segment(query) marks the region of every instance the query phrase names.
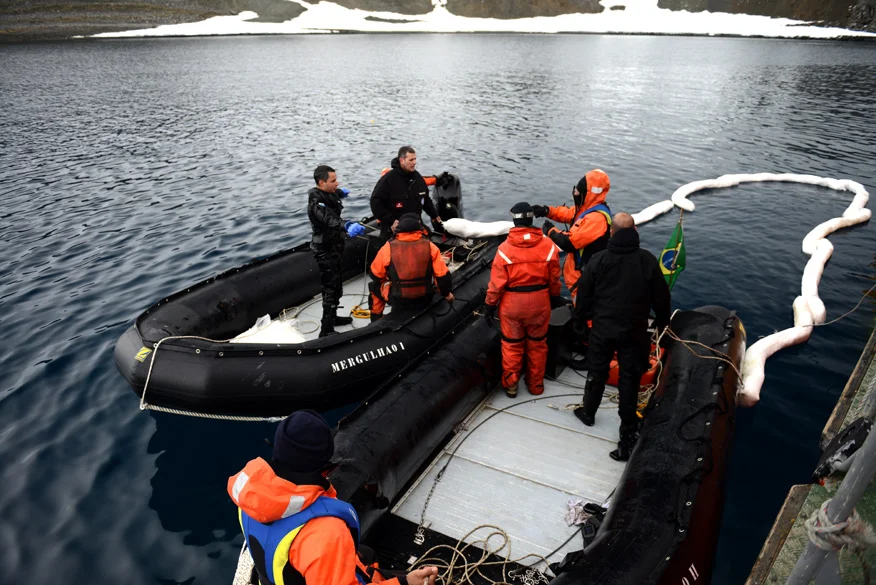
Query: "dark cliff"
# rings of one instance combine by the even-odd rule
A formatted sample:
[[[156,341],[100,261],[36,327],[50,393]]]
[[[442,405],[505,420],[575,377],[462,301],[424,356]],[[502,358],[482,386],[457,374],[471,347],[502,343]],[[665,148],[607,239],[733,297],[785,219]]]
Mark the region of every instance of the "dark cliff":
[[[673,10],[686,10],[692,12],[707,11],[716,12],[739,13],[788,18],[816,22],[820,24],[876,32],[876,0],[658,0],[658,7]]]
[[[236,14],[245,10],[257,12],[259,17],[256,21],[281,22],[295,18],[307,9],[287,0],[136,0],[100,2],[89,0],[0,0],[0,41],[59,39],[103,32],[148,28],[160,25],[200,21],[213,16]],[[876,0],[658,0],[659,7],[674,10],[730,12],[785,17],[862,30],[876,31]],[[577,13],[598,13],[604,10],[597,0],[447,0],[446,7],[451,13],[463,16],[507,19]],[[425,14],[433,9],[431,0],[334,0],[341,6],[371,11],[393,12],[410,15]]]

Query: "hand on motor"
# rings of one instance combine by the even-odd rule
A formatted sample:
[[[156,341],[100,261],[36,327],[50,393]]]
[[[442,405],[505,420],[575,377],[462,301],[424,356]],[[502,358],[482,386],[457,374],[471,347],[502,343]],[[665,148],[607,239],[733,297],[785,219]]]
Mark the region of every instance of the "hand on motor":
[[[491,323],[495,316],[497,309],[497,305],[489,305],[484,305],[483,316],[485,320],[489,323]]]
[[[452,303],[455,299],[455,298],[452,292],[443,298],[449,303]]]
[[[347,236],[351,238],[363,235],[365,233],[366,229],[362,224],[354,222],[348,221],[345,224],[345,229]]]
[[[406,577],[406,581],[408,585],[434,585],[436,579],[438,574],[438,569],[434,566],[425,566],[408,573]]]
[[[542,227],[543,234],[546,236],[549,235],[550,230],[554,228],[555,228],[555,226],[551,221],[547,220],[546,219]]]
[[[547,217],[549,212],[549,207],[541,205],[533,205],[532,208],[535,217]]]
[[[395,220],[392,225],[391,227],[391,231],[394,233],[396,232],[398,224],[399,224],[399,220]]]
[[[440,216],[436,216],[435,218],[432,218],[432,221],[438,224],[442,224],[443,222]]]

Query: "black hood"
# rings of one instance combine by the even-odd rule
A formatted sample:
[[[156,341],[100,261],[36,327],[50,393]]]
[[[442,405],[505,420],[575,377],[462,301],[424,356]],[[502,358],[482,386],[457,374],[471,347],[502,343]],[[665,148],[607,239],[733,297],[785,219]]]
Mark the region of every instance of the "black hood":
[[[403,172],[404,172],[400,165],[398,157],[396,157],[392,159],[391,164],[391,169],[395,170],[399,170]]]
[[[639,249],[640,243],[639,234],[635,228],[622,228],[615,232],[611,237],[606,248],[614,253],[623,254],[631,253]]]

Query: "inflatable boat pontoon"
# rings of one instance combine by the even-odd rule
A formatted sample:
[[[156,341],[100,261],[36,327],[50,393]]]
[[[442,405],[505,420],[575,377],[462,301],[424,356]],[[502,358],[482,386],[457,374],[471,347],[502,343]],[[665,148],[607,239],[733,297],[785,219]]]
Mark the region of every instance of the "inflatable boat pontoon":
[[[435,346],[452,337],[461,323],[483,304],[490,264],[502,237],[465,240],[433,233],[431,239],[441,250],[452,274],[454,301],[450,304],[438,295],[430,307],[419,312],[390,311],[373,325],[368,318],[354,320],[354,325],[338,328],[339,334],[317,339],[317,330],[321,312],[319,270],[307,243],[211,278],[164,299],[146,310],[116,343],[115,364],[147,407],[183,413],[260,417],[281,416],[305,407],[322,411],[358,402],[410,364],[422,359]],[[381,245],[374,228],[365,236],[347,241],[343,258],[344,293],[339,315],[357,305],[367,306],[366,269]],[[291,342],[254,343],[246,332],[264,315],[281,320],[290,315],[301,327],[295,331],[302,336]],[[461,213],[459,181],[439,190],[438,206],[446,220]]]

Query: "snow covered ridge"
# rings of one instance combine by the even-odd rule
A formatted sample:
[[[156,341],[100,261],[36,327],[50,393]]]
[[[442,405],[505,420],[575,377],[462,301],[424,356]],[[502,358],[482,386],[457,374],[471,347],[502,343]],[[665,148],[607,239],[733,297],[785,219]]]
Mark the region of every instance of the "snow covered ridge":
[[[794,38],[876,37],[876,33],[814,26],[810,23],[796,20],[740,14],[676,11],[658,8],[658,0],[601,0],[600,4],[607,9],[598,14],[571,14],[549,17],[536,17],[507,20],[487,18],[467,18],[452,14],[445,8],[446,0],[432,0],[433,10],[425,15],[407,15],[388,12],[373,12],[345,8],[331,2],[308,3],[302,0],[288,0],[307,9],[299,16],[283,23],[251,22],[259,15],[250,11],[231,16],[218,16],[200,22],[160,26],[156,28],[97,34],[100,38],[119,37],[238,35],[265,34],[305,34],[343,32],[419,32],[436,33],[469,32],[560,33],[591,33],[752,36]]]

